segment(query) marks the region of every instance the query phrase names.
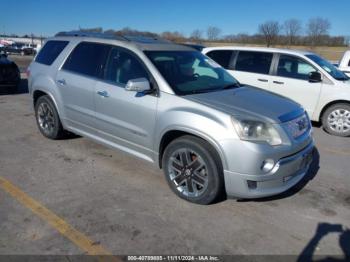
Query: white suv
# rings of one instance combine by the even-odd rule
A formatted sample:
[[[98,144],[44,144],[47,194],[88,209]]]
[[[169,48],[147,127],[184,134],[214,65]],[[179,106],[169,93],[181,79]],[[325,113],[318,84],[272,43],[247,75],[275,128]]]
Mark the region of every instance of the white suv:
[[[350,78],[326,60],[311,52],[305,51],[267,48],[245,47],[212,47],[206,48],[201,51],[226,69],[238,80],[242,83],[264,89],[284,96],[292,99],[301,104],[306,109],[312,121],[322,122],[324,129],[333,135],[344,136],[350,136]]]

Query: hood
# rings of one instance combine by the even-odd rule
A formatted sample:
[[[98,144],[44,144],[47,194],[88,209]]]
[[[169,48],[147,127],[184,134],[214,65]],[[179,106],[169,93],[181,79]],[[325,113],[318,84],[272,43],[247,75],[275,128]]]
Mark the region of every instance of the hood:
[[[232,115],[233,116],[245,116],[257,119],[264,119],[271,123],[279,123],[291,120],[303,114],[304,110],[299,104],[291,100],[281,96],[249,86],[244,86],[239,88],[207,93],[197,94],[184,96],[183,98],[212,107],[218,110]]]

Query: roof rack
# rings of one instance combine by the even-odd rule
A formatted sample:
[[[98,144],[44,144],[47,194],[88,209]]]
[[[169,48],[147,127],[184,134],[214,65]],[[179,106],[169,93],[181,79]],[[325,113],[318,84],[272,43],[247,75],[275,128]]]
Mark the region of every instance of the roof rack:
[[[65,36],[86,37],[99,38],[106,39],[110,39],[123,41],[127,41],[141,43],[147,44],[148,43],[173,43],[170,41],[165,39],[154,37],[133,35],[127,36],[114,34],[100,33],[94,32],[74,31],[70,31],[68,32],[60,32],[55,35],[56,37],[61,36]]]
[[[68,32],[60,32],[55,35],[56,37],[61,36],[66,36],[85,37],[90,37],[97,38],[110,39],[126,41],[130,41],[129,40],[122,36],[110,34],[94,32],[75,31],[70,31]]]
[[[156,37],[146,36],[130,35],[132,36],[125,35],[127,36],[122,36],[124,37],[130,41],[134,42],[143,43],[172,43],[172,42],[166,39]]]

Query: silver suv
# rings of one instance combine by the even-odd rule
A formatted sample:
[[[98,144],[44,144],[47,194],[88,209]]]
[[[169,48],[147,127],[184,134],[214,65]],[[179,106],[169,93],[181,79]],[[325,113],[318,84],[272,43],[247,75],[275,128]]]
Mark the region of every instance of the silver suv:
[[[255,198],[273,195],[287,190],[300,181],[307,172],[313,157],[314,144],[311,133],[312,129],[308,115],[301,106],[292,101],[259,89],[241,85],[217,63],[192,48],[157,39],[134,37],[120,37],[73,32],[59,34],[48,40],[29,67],[29,89],[33,100],[38,128],[43,135],[52,139],[62,138],[69,131],[92,139],[97,142],[126,152],[162,167],[171,189],[181,198],[200,204],[209,204],[223,195],[239,198]]]

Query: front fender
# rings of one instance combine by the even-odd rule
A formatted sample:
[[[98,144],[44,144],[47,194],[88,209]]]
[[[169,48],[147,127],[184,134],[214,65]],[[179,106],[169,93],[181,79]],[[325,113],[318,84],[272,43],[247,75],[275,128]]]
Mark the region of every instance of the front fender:
[[[312,117],[313,122],[314,121],[319,121],[321,116],[321,114],[324,110],[325,107],[330,104],[339,101],[339,103],[350,103],[350,81],[349,84],[344,84],[338,87],[334,86],[330,86],[326,88],[323,88],[317,108],[314,113]]]
[[[217,152],[221,159],[224,170],[228,167],[226,158],[223,149],[220,144],[220,141],[227,139],[233,139],[237,136],[233,128],[230,116],[224,113],[198,103],[176,96],[162,93],[158,106],[157,126],[155,134],[154,152],[159,152],[163,136],[170,131],[181,131],[200,137],[209,143]]]

